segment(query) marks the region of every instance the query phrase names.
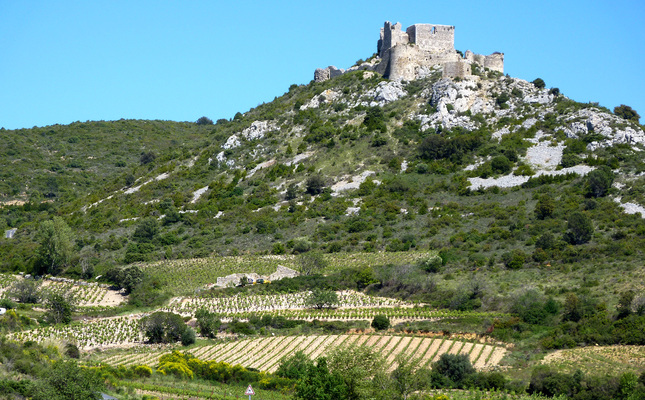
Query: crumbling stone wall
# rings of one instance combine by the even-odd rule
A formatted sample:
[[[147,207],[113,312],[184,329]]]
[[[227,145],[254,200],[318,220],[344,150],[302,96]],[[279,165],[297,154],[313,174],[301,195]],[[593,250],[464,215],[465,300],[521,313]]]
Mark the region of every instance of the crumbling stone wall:
[[[415,24],[407,28],[404,32],[400,23],[393,24],[387,20],[380,30],[380,37],[377,44],[377,62],[371,64],[352,67],[348,71],[363,69],[375,71],[392,80],[413,80],[418,78],[431,67],[438,65],[443,66],[443,77],[465,77],[471,75],[470,64],[476,63],[486,68],[504,73],[504,54],[496,52],[488,56],[475,54],[469,50],[463,58],[454,48],[454,26],[429,24]],[[346,72],[331,66],[325,69],[316,69],[314,76],[314,81],[319,82],[329,79]]]
[[[414,24],[406,29],[410,43],[415,43],[421,50],[433,52],[447,52],[454,51],[454,26],[425,24]]]
[[[454,77],[464,78],[471,75],[471,64],[462,60],[454,62],[448,62],[443,65],[443,77],[456,78]]]

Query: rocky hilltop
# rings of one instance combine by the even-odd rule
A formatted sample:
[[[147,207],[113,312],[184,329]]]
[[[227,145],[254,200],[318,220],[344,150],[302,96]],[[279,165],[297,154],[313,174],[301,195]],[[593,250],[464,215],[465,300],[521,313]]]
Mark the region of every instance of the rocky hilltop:
[[[607,230],[595,238],[595,246],[607,246],[616,233],[623,237],[623,228],[600,221],[645,211],[643,152],[645,133],[630,107],[619,107],[615,113],[594,103],[578,103],[539,79],[529,82],[503,74],[503,54],[484,56],[457,53],[453,47],[454,26],[416,24],[403,32],[399,24],[386,23],[379,40],[377,55],[345,71],[316,72],[317,79],[306,85],[292,85],[284,95],[228,120],[200,124],[153,121],[124,121],[85,123],[4,132],[0,140],[4,149],[5,180],[0,183],[7,207],[3,208],[11,237],[6,252],[21,246],[25,252],[21,262],[28,262],[35,237],[21,213],[9,208],[41,203],[38,209],[65,215],[83,240],[79,245],[83,254],[100,262],[130,263],[135,261],[248,253],[297,253],[314,249],[326,252],[349,251],[399,251],[417,248],[454,249],[458,261],[473,257],[472,249],[495,265],[508,248],[519,247],[528,255],[542,248],[535,243],[545,229],[562,240],[560,250],[551,249],[553,262],[562,259],[567,213],[583,211]],[[553,199],[559,223],[526,231],[508,221],[496,221],[488,211],[500,208],[499,215],[542,226],[532,215],[538,199],[546,193]],[[492,242],[465,250],[454,239],[474,230]],[[143,244],[134,233],[145,222],[158,226],[150,240]],[[590,191],[597,174],[606,174],[601,192]],[[414,51],[415,57],[397,59],[396,53]],[[454,75],[451,63],[467,65]],[[459,224],[438,222],[457,217]]]

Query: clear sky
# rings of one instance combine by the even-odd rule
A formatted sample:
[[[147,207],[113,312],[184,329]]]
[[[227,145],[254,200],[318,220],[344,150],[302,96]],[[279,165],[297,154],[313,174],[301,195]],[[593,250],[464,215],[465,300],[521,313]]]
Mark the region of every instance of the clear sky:
[[[204,115],[214,120],[234,116],[284,93],[291,84],[309,83],[315,68],[333,65],[344,69],[374,53],[383,21],[401,22],[404,28],[416,22],[455,25],[455,48],[482,54],[505,52],[505,73],[530,81],[540,76],[549,87],[559,87],[564,95],[581,102],[595,101],[611,109],[625,103],[645,117],[645,0],[581,1],[577,0],[505,1],[377,1],[244,1],[82,0],[76,1],[0,0],[0,128],[13,129],[89,120],[150,119],[193,121]]]

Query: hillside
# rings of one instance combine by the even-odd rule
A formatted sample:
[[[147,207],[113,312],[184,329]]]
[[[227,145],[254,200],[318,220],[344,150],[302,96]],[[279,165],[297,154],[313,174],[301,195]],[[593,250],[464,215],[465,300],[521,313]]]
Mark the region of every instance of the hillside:
[[[501,388],[523,391],[535,380],[532,368],[544,362],[563,374],[576,374],[576,346],[627,344],[626,353],[640,354],[645,314],[643,250],[645,246],[645,131],[626,107],[611,111],[593,103],[579,103],[539,79],[529,83],[475,63],[451,77],[438,65],[425,68],[422,76],[409,80],[388,80],[379,73],[377,54],[336,76],[290,87],[286,93],[229,120],[188,122],[122,120],[90,122],[0,132],[1,198],[0,225],[7,233],[0,243],[0,298],[18,310],[2,335],[26,343],[66,342],[75,344],[85,364],[123,366],[112,378],[128,380],[125,368],[152,366],[174,345],[156,346],[141,324],[155,311],[176,313],[201,334],[192,350],[201,360],[173,353],[173,362],[191,365],[244,360],[248,375],[278,371],[284,357],[300,348],[313,358],[342,349],[339,343],[368,342],[385,357],[387,374],[417,354],[411,369],[436,365],[442,354],[465,355],[483,375],[503,371],[513,382]],[[41,308],[15,302],[48,306],[54,294],[76,294],[75,322],[63,327],[51,321]],[[213,287],[218,279],[234,273],[269,277],[278,268],[292,268],[304,276],[239,287]],[[22,302],[14,288],[27,274],[64,276],[44,281],[39,297]],[[263,389],[289,392],[295,383],[253,375]],[[309,299],[323,289],[337,293],[337,303],[312,306]],[[393,321],[390,331],[375,333],[369,325],[379,314]],[[433,388],[468,387],[465,383],[433,381]],[[643,364],[632,360],[621,371],[635,375]],[[489,390],[501,387],[476,381],[471,386]],[[243,357],[234,351],[248,347],[258,350]],[[144,383],[120,383],[128,387],[146,391]],[[607,371],[620,362],[607,355]],[[593,374],[587,358],[578,367]],[[549,357],[551,349],[575,348]],[[214,325],[202,330],[209,317]]]
[[[77,236],[79,256],[99,265],[160,259],[242,254],[291,253],[296,245],[328,251],[398,251],[412,249],[450,250],[458,261],[477,266],[497,264],[504,252],[518,248],[528,255],[535,253],[537,238],[550,231],[557,240],[566,230],[565,216],[576,210],[585,211],[599,228],[588,245],[568,247],[559,241],[542,262],[577,261],[575,253],[598,254],[595,259],[639,251],[641,219],[625,214],[640,210],[645,202],[640,189],[644,167],[639,151],[644,136],[642,128],[592,104],[579,104],[552,90],[536,88],[533,84],[489,71],[468,80],[439,79],[440,74],[407,83],[389,82],[370,72],[356,71],[325,82],[291,87],[288,93],[229,121],[222,120],[213,125],[163,122],[125,121],[86,123],[4,132],[4,218],[7,228],[18,228],[14,239],[3,242],[3,269],[29,268],[30,256],[16,257],[33,246],[35,223],[52,215],[63,215]],[[605,164],[614,170],[613,188],[591,196],[585,187],[585,174]],[[139,246],[131,237],[138,222],[147,217],[157,219],[160,229],[150,246]],[[542,220],[533,212],[540,197],[550,198],[554,212]],[[25,206],[9,206],[25,200]],[[141,160],[148,153],[153,160]]]

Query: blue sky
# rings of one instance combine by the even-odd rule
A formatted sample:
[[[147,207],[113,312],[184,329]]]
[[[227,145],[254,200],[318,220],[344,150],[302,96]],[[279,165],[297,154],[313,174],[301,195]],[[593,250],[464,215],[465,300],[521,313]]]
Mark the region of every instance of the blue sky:
[[[589,1],[335,1],[314,2],[258,1],[100,1],[26,1],[0,0],[0,128],[13,129],[89,120],[150,119],[193,121],[200,117],[230,118],[238,111],[243,112],[284,93],[291,84],[309,83],[315,68],[333,65],[344,68],[375,53],[379,30],[385,20],[402,23],[404,27],[417,23],[455,25],[455,48],[487,55],[495,51],[505,52],[505,73],[529,81],[541,76],[549,87],[559,87],[564,95],[581,102],[595,101],[611,109],[625,103],[645,116],[645,2],[641,0]]]

